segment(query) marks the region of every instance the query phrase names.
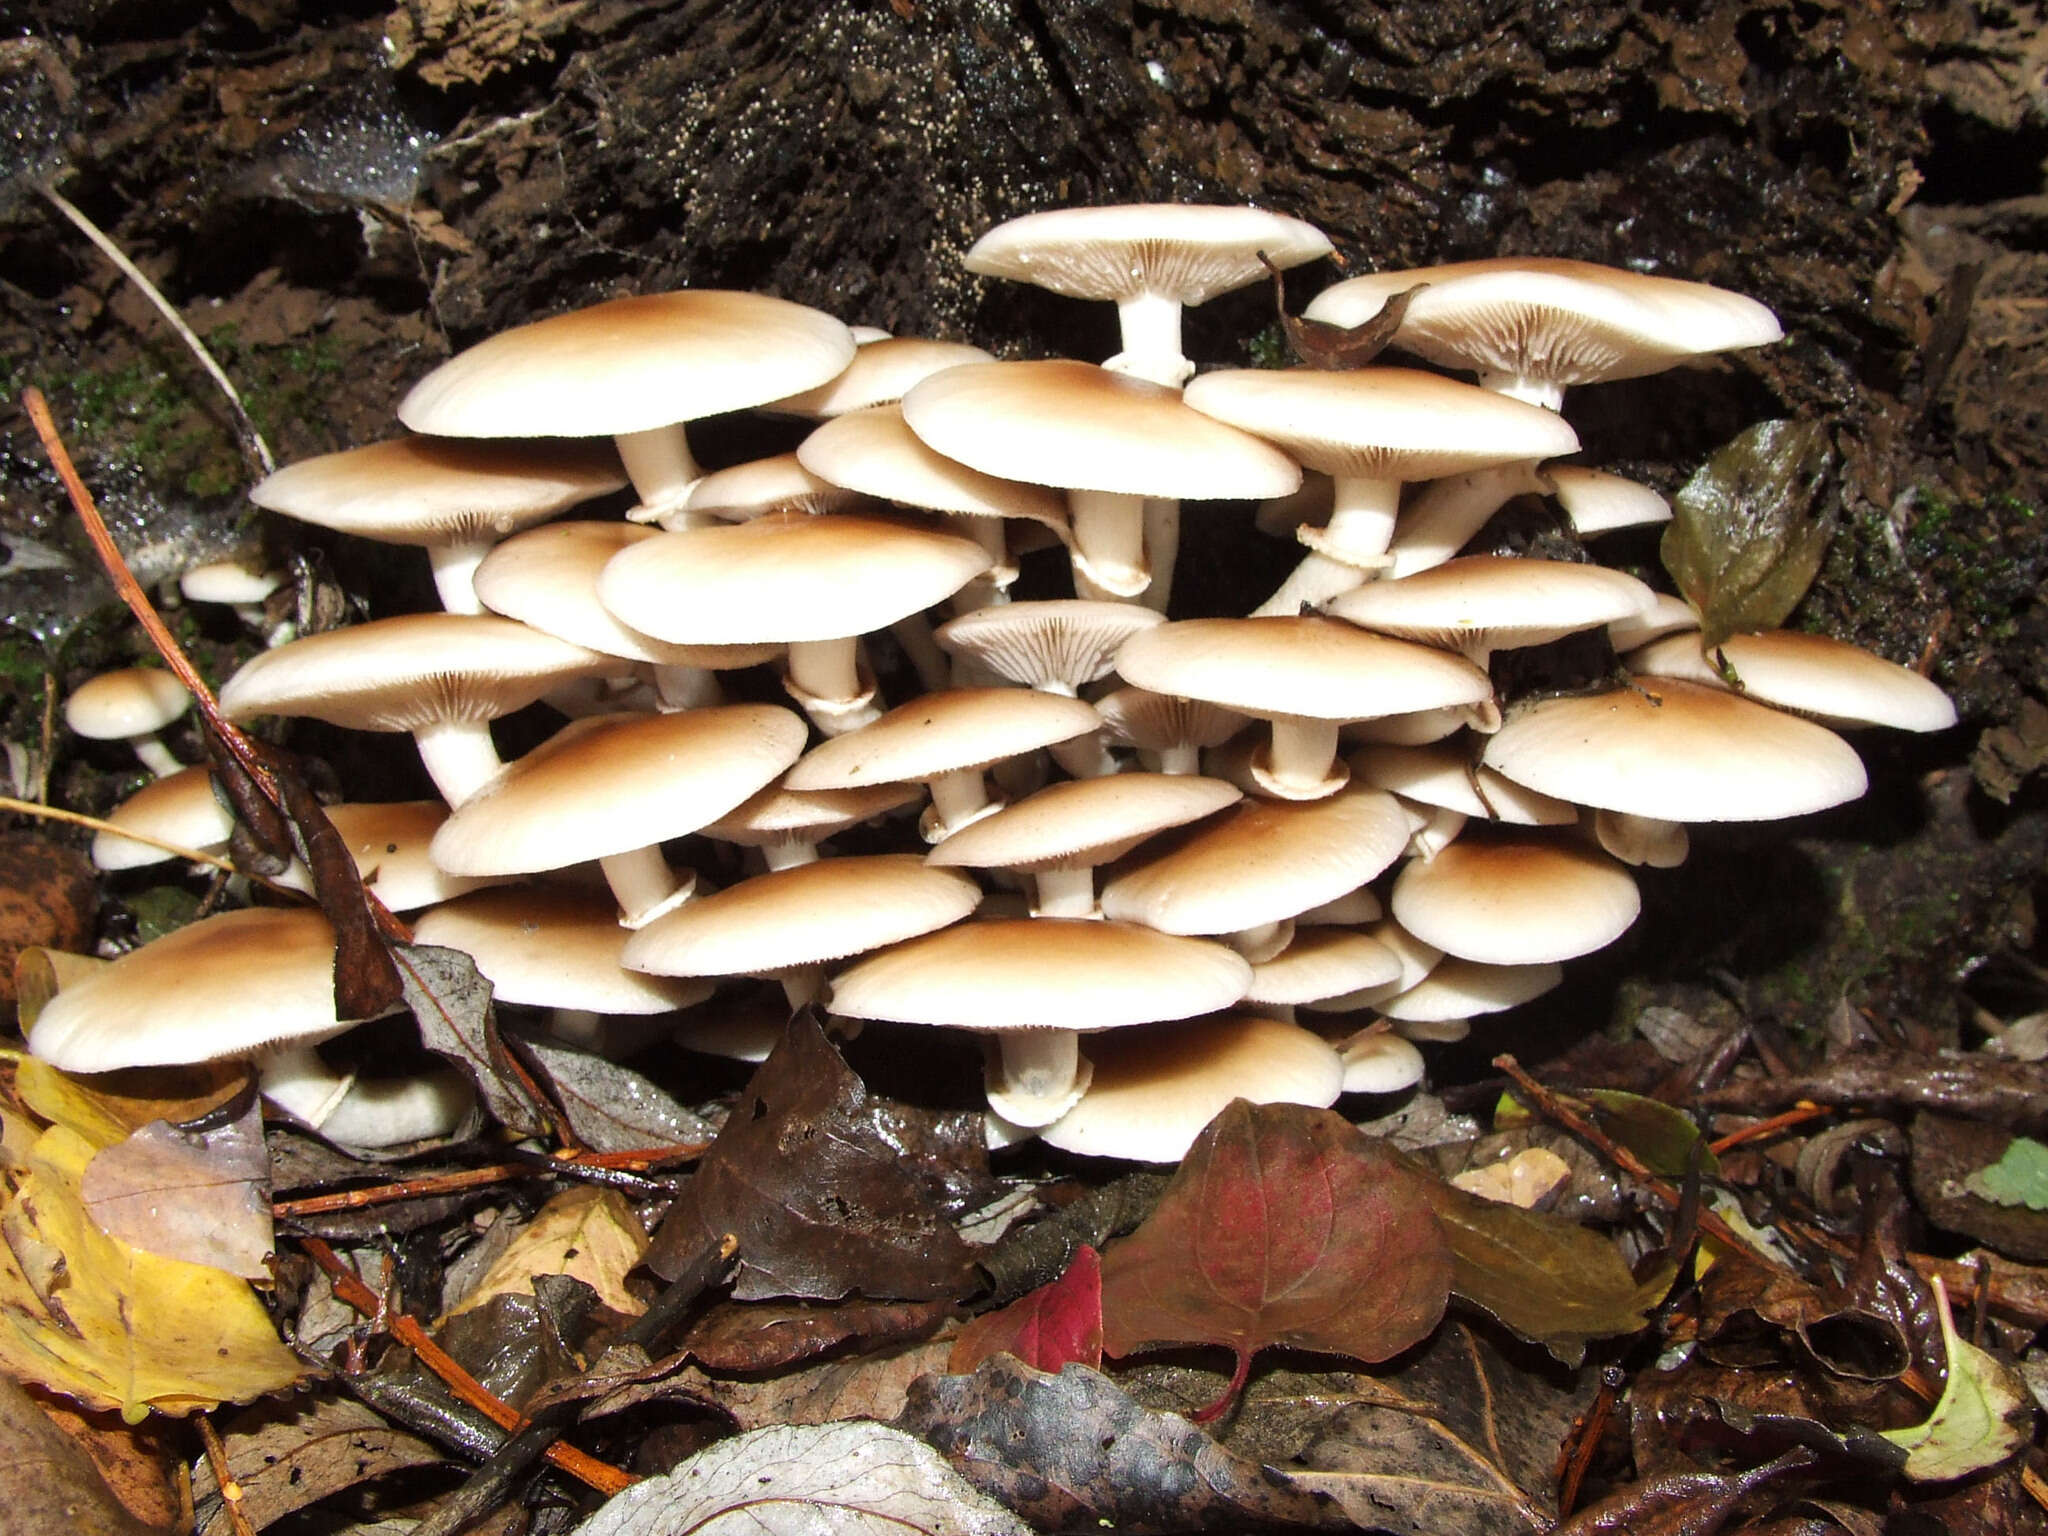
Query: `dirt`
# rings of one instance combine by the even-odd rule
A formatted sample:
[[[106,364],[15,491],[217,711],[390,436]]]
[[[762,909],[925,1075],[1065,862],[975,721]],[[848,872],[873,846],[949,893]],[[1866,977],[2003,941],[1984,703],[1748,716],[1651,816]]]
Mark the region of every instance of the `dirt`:
[[[1783,345],[1645,382],[1579,390],[1569,406],[1592,459],[1672,490],[1710,449],[1763,416],[1819,418],[1836,437],[1841,533],[1798,621],[1927,669],[1959,698],[1967,725],[1933,742],[1874,746],[1872,800],[1786,842],[1708,831],[1696,839],[1711,873],[1763,842],[1800,878],[1721,882],[1713,960],[1800,985],[1782,998],[1795,1017],[1817,1016],[1842,996],[1910,1011],[1952,1010],[1959,973],[2031,944],[2042,835],[2038,779],[2002,808],[1968,784],[1971,745],[2048,691],[2042,374],[2048,369],[2048,45],[2032,5],[1733,0],[1665,10],[1599,2],[1288,5],[1207,0],[688,3],[224,0],[17,0],[0,67],[0,386],[44,388],[151,580],[192,554],[264,541],[325,555],[350,593],[387,612],[425,599],[400,563],[255,523],[238,494],[250,471],[215,394],[137,297],[33,189],[49,176],[157,280],[237,379],[281,460],[384,436],[396,396],[439,358],[495,328],[616,293],[687,284],[760,288],[891,329],[969,338],[1018,355],[1106,355],[1108,313],[962,274],[960,252],[999,219],[1052,204],[1141,199],[1251,200],[1312,219],[1355,270],[1535,251],[1720,282],[1768,302],[1787,328]],[[11,405],[0,409],[0,539],[9,547],[0,666],[15,686],[0,736],[34,739],[45,670],[61,681],[134,639],[102,610],[39,454]],[[1184,584],[1194,609],[1242,611],[1272,555],[1209,539]],[[1271,324],[1270,297],[1254,291],[1208,305],[1189,324],[1192,354],[1235,364]],[[1639,938],[1625,964],[1658,978],[1667,955]],[[742,457],[761,437],[739,430],[708,456]]]

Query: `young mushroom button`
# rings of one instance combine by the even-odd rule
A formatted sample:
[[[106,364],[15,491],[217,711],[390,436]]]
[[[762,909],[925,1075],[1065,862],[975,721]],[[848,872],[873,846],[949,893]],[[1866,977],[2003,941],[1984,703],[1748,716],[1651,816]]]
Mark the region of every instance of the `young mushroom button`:
[[[182,683],[169,672],[156,668],[124,668],[100,674],[74,689],[65,702],[65,722],[74,733],[92,740],[126,740],[144,765],[160,779],[176,774],[184,767],[155,735],[183,715],[192,703]]]

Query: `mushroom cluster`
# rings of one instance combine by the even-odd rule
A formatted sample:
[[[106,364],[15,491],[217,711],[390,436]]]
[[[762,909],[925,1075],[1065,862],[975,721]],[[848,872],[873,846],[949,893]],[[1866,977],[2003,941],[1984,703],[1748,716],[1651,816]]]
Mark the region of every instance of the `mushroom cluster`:
[[[1686,822],[1794,817],[1860,795],[1865,771],[1834,725],[1941,729],[1955,714],[1938,689],[1909,670],[1810,635],[1745,635],[1703,655],[1696,615],[1632,577],[1585,560],[1459,554],[1510,497],[1548,495],[1582,537],[1671,515],[1654,491],[1565,459],[1579,442],[1559,408],[1568,385],[1639,376],[1780,334],[1761,304],[1706,285],[1565,261],[1509,258],[1348,279],[1319,295],[1308,320],[1380,330],[1419,366],[1200,370],[1180,349],[1180,309],[1330,252],[1303,221],[1253,209],[1172,205],[1048,211],[994,229],[967,256],[969,269],[1118,305],[1124,345],[1110,361],[1001,361],[971,346],[866,333],[784,300],[704,290],[615,300],[493,336],[423,378],[398,410],[415,435],[287,467],[255,492],[264,508],[431,551],[447,613],[387,618],[293,641],[251,660],[221,693],[231,716],[308,715],[354,729],[411,732],[446,804],[410,810],[433,877],[400,880],[369,843],[362,858],[392,906],[428,907],[421,936],[468,949],[505,1000],[559,1010],[562,1027],[590,1039],[594,1016],[684,1009],[683,1043],[757,1056],[767,1043],[728,1002],[748,980],[837,1015],[984,1035],[991,1139],[1170,1161],[1231,1097],[1312,1103],[1411,1085],[1423,1072],[1417,1047],[1557,984],[1563,963],[1615,941],[1639,913],[1635,866],[1682,862]],[[1174,618],[1170,598],[1182,514],[1255,522],[1305,547],[1295,572],[1245,618]],[[1632,680],[1529,702],[1498,696],[1494,655],[1591,632],[1609,637]],[[789,454],[702,474],[684,424],[744,408],[813,424]],[[489,722],[544,699],[571,719],[538,750],[502,763]],[[57,998],[31,1045],[62,1067],[106,1066]],[[627,520],[543,521],[631,482]],[[879,821],[857,856],[821,853],[834,834]],[[214,842],[226,834],[202,802],[187,811]]]

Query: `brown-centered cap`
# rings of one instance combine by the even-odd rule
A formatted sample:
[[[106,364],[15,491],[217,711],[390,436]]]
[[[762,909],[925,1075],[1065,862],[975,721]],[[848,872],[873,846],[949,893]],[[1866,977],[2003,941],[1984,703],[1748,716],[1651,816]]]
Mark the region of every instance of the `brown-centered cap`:
[[[670,912],[636,933],[625,951],[625,963],[635,969],[665,975],[766,975],[794,968],[833,962],[938,930],[965,919],[978,905],[982,893],[972,880],[951,871],[930,868],[913,853],[825,859],[756,876]]]
[[[420,918],[415,929],[417,941],[470,953],[500,1001],[535,1007],[573,1009],[624,1015],[660,1014],[689,1006],[709,996],[714,984],[693,977],[655,976],[624,968],[620,958],[632,931],[620,926],[610,893],[562,887],[514,886],[479,892],[440,905]]]
[[[1395,917],[1410,933],[1449,954],[1494,965],[1517,965],[1566,960],[1602,948],[1625,932],[1641,910],[1636,883],[1621,864],[1592,848],[1533,836],[1467,834],[1430,858],[1409,861],[1394,884],[1390,902]]]
[[[156,732],[182,716],[192,703],[184,686],[170,671],[153,667],[131,667],[109,671],[88,679],[68,694],[64,711],[66,724],[76,735],[97,740],[117,740]]]
[[[1339,1097],[1344,1071],[1335,1051],[1321,1038],[1294,1025],[1246,1012],[1125,1030],[1089,1045],[1095,1076],[1077,1106],[1038,1134],[1049,1144],[1071,1153],[1161,1163],[1180,1160],[1206,1125],[1234,1099],[1327,1107]]]
[[[202,764],[153,781],[121,803],[106,818],[109,827],[140,832],[190,850],[210,852],[226,844],[234,831],[235,819],[215,790],[210,770]],[[90,857],[97,868],[112,872],[164,862],[176,856],[167,850],[120,835],[118,831],[102,830],[94,836]]]
[[[1393,982],[1401,975],[1402,962],[1392,949],[1369,933],[1341,927],[1299,925],[1287,947],[1273,958],[1254,964],[1252,984],[1246,996],[1249,1002],[1279,1006],[1305,1005]]]
[[[248,493],[257,506],[315,525],[385,542],[426,546],[492,541],[506,536],[579,503],[623,488],[627,478],[610,443],[544,442],[487,443],[410,436],[319,456],[278,469]]]
[[[897,707],[870,724],[814,747],[784,778],[785,787],[798,790],[837,789],[892,782],[927,781],[939,775],[982,767],[1095,730],[1101,722],[1092,704],[1032,689],[970,688],[927,694]]]
[[[1574,803],[1661,819],[1689,821],[1766,820],[1800,815],[1857,798],[1868,783],[1855,749],[1823,727],[1711,687],[1661,679],[1652,684],[1594,695],[1544,699],[1519,709],[1486,744],[1482,760],[1513,780]]]
[[[982,473],[925,445],[907,425],[899,405],[890,404],[846,414],[814,430],[795,451],[801,464],[827,481],[870,496],[913,507],[966,516],[1025,519],[1065,534],[1069,522],[1062,499],[1044,486]]]
[[[1364,884],[1390,865],[1406,845],[1410,823],[1392,796],[1380,791],[1353,787],[1319,800],[1293,804],[1246,800],[1199,827],[1172,836],[1166,849],[1148,854],[1106,884],[1100,901],[1105,914],[1175,934],[1225,934],[1282,921]]]
[[[818,311],[764,295],[713,290],[688,290],[615,299],[531,323],[495,335],[455,356],[414,385],[399,407],[399,417],[411,430],[453,437],[594,437],[645,431],[774,400],[836,377],[854,357],[855,345],[844,324]]]
[[[438,799],[380,803],[345,803],[327,807],[328,818],[343,839],[365,885],[389,910],[403,914],[456,898],[493,882],[453,875],[433,863],[429,852],[432,839],[450,813]]]
[[[334,938],[326,918],[314,909],[261,908],[224,913],[200,919],[68,984],[41,1009],[30,1037],[31,1053],[66,1072],[99,1072],[131,1067],[185,1064],[253,1056],[275,1046],[311,1044],[338,1034],[350,1026],[335,1017],[333,991]]]
[[[477,597],[493,612],[605,655],[658,665],[728,669],[754,665],[771,659],[781,651],[779,644],[675,645],[654,639],[626,625],[604,608],[597,595],[597,582],[606,564],[621,551],[659,536],[654,528],[626,522],[575,521],[529,530],[501,544],[479,564],[474,578]]]
[[[1945,730],[1957,722],[1954,702],[1928,678],[1840,640],[1791,631],[1730,635],[1716,648],[1740,691],[1752,700],[1843,727],[1874,725],[1920,732]],[[1715,687],[1729,687],[1729,681],[1700,649],[1698,634],[1680,633],[1652,642],[1623,658],[1630,671],[1646,675],[1681,677]]]
[[[764,410],[819,419],[834,419],[850,413],[898,402],[906,391],[931,374],[968,363],[993,361],[993,353],[969,344],[915,337],[885,337],[861,344],[844,371],[831,380],[812,389],[765,404]]]
[[[1243,958],[1223,945],[1171,935],[1124,922],[1028,917],[963,923],[871,955],[832,981],[833,1011],[854,1017],[994,1031],[1054,1028],[1089,1033],[1164,1019],[1186,1018],[1229,1006],[1242,997],[1251,970]]]
[[[839,790],[794,791],[777,782],[760,791],[732,811],[700,828],[706,836],[744,846],[770,847],[781,843],[815,842],[921,799],[921,791],[913,784],[891,783]]]
[[[1202,819],[1242,799],[1242,792],[1231,783],[1198,776],[1130,772],[1053,784],[940,840],[926,856],[927,862],[941,866],[1016,870],[1024,872],[1086,867],[1109,862],[1162,831]]]
[[[779,706],[741,703],[663,715],[611,715],[578,720],[489,780],[454,813],[432,840],[433,860],[451,872],[468,875],[532,874],[639,849],[697,830],[754,795],[797,759],[808,732],[803,718]]]

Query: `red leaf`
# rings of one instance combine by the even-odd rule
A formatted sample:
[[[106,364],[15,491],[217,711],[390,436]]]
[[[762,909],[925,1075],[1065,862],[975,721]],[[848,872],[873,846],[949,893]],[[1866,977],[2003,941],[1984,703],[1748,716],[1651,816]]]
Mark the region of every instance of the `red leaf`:
[[[1114,1357],[1161,1345],[1207,1343],[1230,1347],[1237,1355],[1236,1372],[1223,1397],[1195,1416],[1199,1423],[1223,1413],[1241,1389],[1256,1349],[1278,1344],[1340,1355],[1368,1364],[1386,1360],[1429,1335],[1444,1313],[1452,1278],[1452,1253],[1416,1177],[1336,1113],[1297,1105],[1257,1105],[1238,1099],[1205,1128],[1145,1225],[1105,1254],[1102,1281],[1105,1349]]]
[[[1103,1326],[1101,1261],[1094,1247],[1081,1245],[1063,1276],[999,1310],[974,1319],[960,1332],[946,1367],[951,1374],[968,1374],[991,1355],[1006,1352],[1038,1370],[1055,1374],[1070,1361],[1100,1368],[1103,1351]]]

